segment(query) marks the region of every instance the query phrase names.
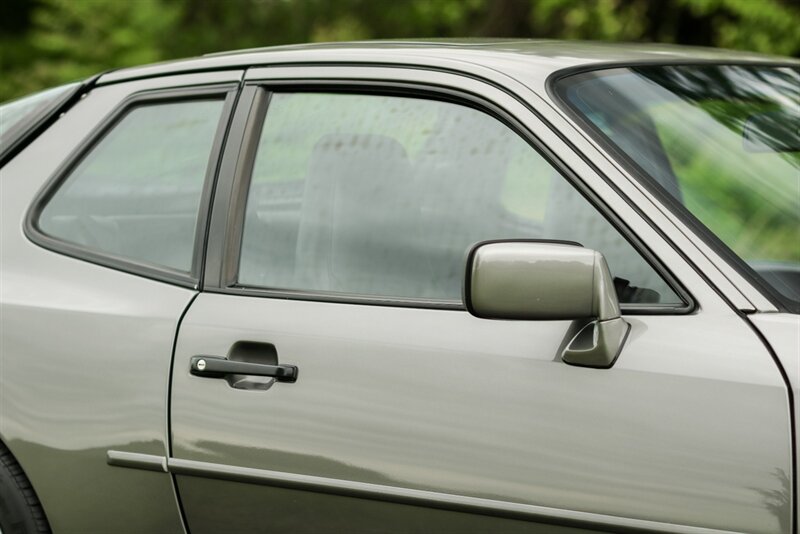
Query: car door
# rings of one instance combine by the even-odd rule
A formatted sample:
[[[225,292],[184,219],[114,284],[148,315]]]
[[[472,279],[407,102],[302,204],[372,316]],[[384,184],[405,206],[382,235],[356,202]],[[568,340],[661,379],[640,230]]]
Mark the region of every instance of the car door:
[[[358,67],[291,67],[250,70],[232,123],[214,202],[204,288],[182,320],[175,350],[170,417],[172,449],[166,464],[175,477],[189,528],[194,533],[229,531],[300,532],[456,532],[701,531],[789,532],[790,524],[790,423],[785,385],[765,346],[726,301],[640,214],[600,177],[515,97],[476,79],[425,70]],[[501,321],[476,318],[466,311],[461,297],[467,249],[482,240],[518,238],[568,240],[602,252],[607,258],[631,333],[612,369],[567,366],[558,356],[575,325],[569,321]],[[279,378],[255,376],[266,368]]]

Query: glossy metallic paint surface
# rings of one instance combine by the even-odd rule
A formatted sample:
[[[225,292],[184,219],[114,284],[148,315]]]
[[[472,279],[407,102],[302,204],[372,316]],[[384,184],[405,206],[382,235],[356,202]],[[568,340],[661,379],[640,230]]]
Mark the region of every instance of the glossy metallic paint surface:
[[[119,71],[102,77],[102,85],[0,171],[0,372],[0,433],[27,471],[56,532],[168,532],[182,529],[168,474],[107,465],[107,450],[166,457],[166,401],[171,335],[193,292],[46,252],[25,240],[21,219],[37,188],[97,122],[129,93],[151,88],[238,80],[247,65],[249,80],[309,79],[391,80],[439,84],[481,94],[515,116],[611,208],[686,287],[699,304],[694,315],[625,317],[633,326],[624,351],[612,370],[571,368],[558,361],[559,346],[570,326],[569,322],[484,321],[460,311],[426,310],[202,294],[188,312],[176,352],[174,389],[174,458],[442,493],[583,512],[751,532],[790,532],[788,500],[793,486],[786,388],[764,345],[731,309],[775,311],[769,301],[720,259],[567,118],[546,93],[546,77],[562,67],[610,61],[777,61],[765,56],[685,48],[502,42],[492,45],[361,44],[257,51]],[[239,527],[257,531],[431,531],[530,531],[536,525],[505,519],[180,475],[179,484],[193,532],[218,532]],[[275,343],[281,362],[301,366],[300,381],[261,391],[234,390],[224,381],[189,376],[188,361],[196,353],[225,355],[232,344],[243,339]],[[792,318],[751,316],[784,363],[793,361]],[[217,68],[235,70],[170,77],[176,73]],[[577,532],[545,525],[540,532]],[[341,66],[310,67],[327,61]]]
[[[166,455],[166,407],[171,353],[178,319],[194,295],[193,291],[106,268],[40,248],[28,240],[23,233],[23,218],[35,194],[72,150],[128,95],[137,91],[175,85],[189,85],[236,79],[237,74],[184,76],[166,80],[149,80],[95,89],[0,171],[0,331],[0,367],[3,376],[0,391],[0,435],[22,466],[41,501],[54,532],[179,532],[183,530],[169,474],[121,469],[106,465],[106,451],[110,448],[155,455]]]
[[[645,242],[696,299],[698,310],[691,316],[631,317],[632,331],[619,360],[611,370],[577,369],[558,362],[559,347],[571,325],[567,322],[481,321],[462,312],[387,308],[237,296],[201,295],[190,311],[179,341],[174,388],[175,458],[375,483],[528,503],[556,508],[759,532],[788,532],[788,508],[773,508],[763,492],[782,492],[784,479],[791,479],[788,410],[780,375],[761,343],[716,291],[744,309],[752,305],[676,227],[632,184],[623,183],[625,199],[564,141],[516,98],[474,79],[446,73],[399,68],[300,66],[251,69],[246,78],[265,82],[308,79],[408,81],[454,87],[478,94],[502,107],[534,134]],[[222,382],[189,383],[187,367],[191,353],[225,354],[232,343],[244,338],[275,343],[282,363],[300,365],[301,379],[295,384],[274,386],[263,400],[232,395]],[[199,479],[181,479],[189,522],[221,521],[197,495],[196,487],[215,487]],[[479,72],[534,102],[542,100],[514,78],[471,64],[460,65],[466,71]],[[214,399],[206,414],[190,410],[204,399]],[[241,520],[222,510],[230,525]],[[290,515],[281,524],[298,526]],[[498,451],[487,459],[484,449]]]
[[[795,458],[800,458],[800,316],[786,313],[776,314],[762,314],[748,315],[748,320],[754,325],[765,338],[783,369],[791,387],[794,408]],[[800,498],[795,492],[795,510],[800,504]]]
[[[245,517],[250,518],[246,532],[264,533],[289,532],[296,534],[384,534],[435,533],[452,534],[483,534],[487,533],[520,534],[580,534],[586,530],[549,524],[538,526],[529,522],[489,516],[345,496],[320,494],[292,489],[276,488],[178,475],[177,479],[183,490],[183,498],[201,505],[223,508],[227,513],[191,518],[188,522],[192,534],[214,534],[237,531]]]
[[[469,278],[468,307],[477,317],[500,319],[525,319],[530,320],[596,318],[595,284],[595,251],[572,245],[545,243],[519,242],[498,242],[481,245],[473,252]],[[615,297],[613,301],[616,311],[615,317],[619,317],[619,307]]]
[[[551,242],[516,241],[485,243],[475,247],[468,257],[464,295],[466,308],[475,316],[486,319],[535,320],[594,319],[589,324],[584,325],[573,335],[571,330],[567,334],[568,342],[561,355],[562,361],[574,365],[597,368],[609,368],[618,356],[631,327],[620,316],[621,312],[612,277],[602,253],[576,245]]]
[[[798,62],[798,60],[755,53],[708,48],[638,43],[628,45],[615,43],[542,40],[484,39],[381,41],[292,45],[237,51],[119,70],[103,75],[100,83],[111,83],[140,77],[255,65],[332,62],[346,63],[357,62],[423,64],[431,60],[442,60],[490,65],[500,71],[505,71],[509,64],[527,64],[530,75],[545,78],[550,72],[567,67],[589,64],[659,61],[683,61]]]
[[[713,529],[700,528],[582,512],[568,511],[497,500],[412,489],[395,486],[341,480],[309,475],[303,475],[185,460],[169,459],[169,470],[182,478],[186,476],[220,480],[228,482],[251,484],[249,489],[257,494],[261,492],[251,485],[267,486],[266,492],[273,495],[272,499],[265,498],[260,502],[269,502],[270,507],[282,508],[281,500],[288,498],[294,501],[303,501],[316,512],[306,523],[305,528],[313,526],[317,531],[338,532],[337,526],[327,524],[315,505],[316,500],[323,506],[333,504],[341,497],[352,497],[364,500],[362,507],[369,509],[371,503],[379,502],[398,506],[379,519],[383,521],[382,531],[386,531],[388,524],[409,532],[407,517],[399,521],[390,519],[393,515],[408,513],[407,505],[414,506],[417,514],[426,510],[430,516],[436,510],[471,514],[483,524],[481,528],[506,529],[511,527],[528,532],[542,532],[549,528],[559,532],[563,529],[589,530],[594,531],[705,534],[730,532]],[[361,531],[360,518],[353,515],[339,520],[350,524],[348,531]],[[444,525],[455,526],[440,519],[434,523],[427,525],[427,530]],[[254,500],[250,497],[232,505],[241,507],[244,502]],[[277,495],[274,489],[291,490]],[[293,490],[306,492],[292,497]],[[205,531],[208,527],[204,524],[198,528]]]
[[[788,414],[784,385],[767,351],[734,313],[628,318],[633,330],[615,366],[609,370],[574,368],[558,361],[558,349],[570,322],[486,321],[459,311],[421,310],[201,294],[186,315],[177,347],[173,391],[174,458],[395,486],[693,526],[752,532],[788,532],[788,509],[771,509],[768,493],[782,490],[781,477],[791,477]],[[232,344],[242,339],[275,343],[281,363],[299,365],[300,377],[296,384],[277,384],[265,392],[233,390],[226,382],[190,376],[188,359],[195,354],[225,354]],[[179,485],[190,523],[225,521],[233,527],[245,528],[244,517],[200,499],[197,487],[215,487],[199,478],[181,478]],[[275,510],[268,515],[277,523],[299,527],[305,518]]]
[[[567,364],[591,368],[604,369],[610,368],[622,352],[631,329],[630,324],[620,317],[603,321],[597,320],[585,325],[578,333],[573,336],[561,354],[562,361]]]

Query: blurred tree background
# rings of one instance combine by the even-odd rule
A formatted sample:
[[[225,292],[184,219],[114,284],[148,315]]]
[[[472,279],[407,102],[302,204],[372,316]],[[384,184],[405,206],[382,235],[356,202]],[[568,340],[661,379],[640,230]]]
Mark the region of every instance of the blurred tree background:
[[[71,80],[82,78],[103,70],[224,50],[300,42],[421,37],[510,37],[583,39],[617,41],[648,41],[722,47],[800,57],[800,2],[796,0],[1,0],[0,5],[0,101]]]

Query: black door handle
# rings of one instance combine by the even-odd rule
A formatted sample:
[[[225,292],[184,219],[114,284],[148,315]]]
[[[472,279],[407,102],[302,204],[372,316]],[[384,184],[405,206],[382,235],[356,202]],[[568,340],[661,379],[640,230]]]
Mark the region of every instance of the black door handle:
[[[272,365],[238,361],[212,356],[193,356],[190,361],[190,370],[191,374],[204,377],[219,378],[234,374],[255,376],[274,377],[277,381],[293,383],[297,380],[298,372],[297,366],[291,365]]]

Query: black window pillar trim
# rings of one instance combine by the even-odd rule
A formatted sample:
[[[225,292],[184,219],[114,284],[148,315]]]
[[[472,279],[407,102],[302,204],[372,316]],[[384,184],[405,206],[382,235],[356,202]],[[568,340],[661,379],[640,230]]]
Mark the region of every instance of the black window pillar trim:
[[[474,108],[495,118],[519,135],[567,180],[642,256],[684,303],[680,306],[658,305],[621,304],[625,315],[672,315],[693,313],[697,309],[696,301],[672,273],[645,244],[578,176],[575,172],[511,114],[482,96],[453,88],[422,82],[414,83],[357,79],[330,79],[301,78],[293,79],[246,81],[234,114],[220,169],[220,175],[213,204],[203,289],[207,292],[286,299],[370,305],[455,310],[466,310],[463,302],[344,294],[310,291],[246,287],[237,283],[238,269],[245,209],[255,154],[272,92],[343,92],[359,94],[378,94],[442,100]]]
[[[26,214],[23,229],[27,239],[48,250],[85,261],[136,275],[193,289],[199,289],[199,276],[202,271],[205,258],[204,252],[210,205],[224,139],[228,128],[229,120],[239,88],[239,83],[226,83],[177,88],[155,89],[138,92],[127,97],[111,111],[91,133],[76,147],[36,194]],[[124,117],[134,107],[153,103],[180,102],[209,99],[223,100],[223,106],[207,164],[195,233],[191,271],[187,272],[137,261],[133,259],[96,250],[51,236],[42,231],[38,225],[38,221],[44,207],[76,167]]]
[[[240,192],[234,191],[237,173],[243,172],[242,166],[246,164],[243,152],[245,141],[253,129],[250,118],[260,111],[264,103],[260,104],[256,101],[266,98],[258,87],[246,84],[242,89],[232,116],[224,149],[219,165],[219,172],[214,196],[212,200],[205,259],[205,268],[202,283],[203,290],[217,290],[224,287],[224,265],[231,260],[225,256],[230,256],[234,241],[238,242],[241,237],[229,239],[236,211],[235,199]]]

